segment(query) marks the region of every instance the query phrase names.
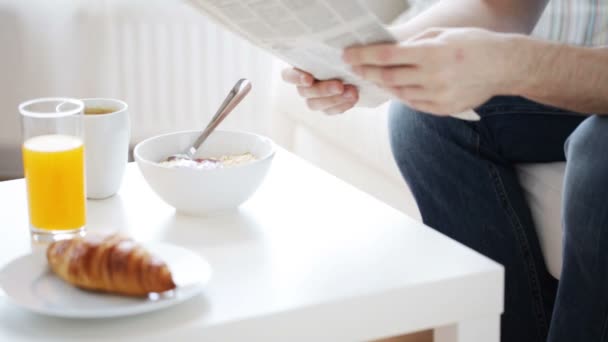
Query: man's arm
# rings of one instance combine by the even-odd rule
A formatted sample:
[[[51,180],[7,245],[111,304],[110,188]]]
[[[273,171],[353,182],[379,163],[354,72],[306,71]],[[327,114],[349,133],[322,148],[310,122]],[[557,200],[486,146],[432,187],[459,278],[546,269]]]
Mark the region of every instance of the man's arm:
[[[521,71],[529,76],[520,75],[522,82],[513,84],[513,93],[545,104],[584,113],[608,114],[608,47],[590,48],[565,45],[537,40],[526,37],[516,37],[517,45],[521,46],[521,55],[527,68]]]
[[[430,28],[437,27],[447,28],[452,27],[476,27],[498,32],[531,33],[549,0],[442,0],[420,14],[408,21],[392,28],[392,32],[402,41],[410,38]]]
[[[432,27],[478,27],[500,32],[527,32],[531,31],[545,6],[548,0],[442,0],[414,18],[392,29],[393,33],[401,40],[406,40]],[[344,85],[340,80],[318,81],[310,74],[297,69],[285,69],[282,73],[283,80],[296,85],[300,95],[306,99],[309,108],[322,111],[328,114],[337,114],[346,111],[355,106],[358,99],[357,89],[351,85]]]
[[[583,113],[608,114],[608,48],[589,48],[573,46],[538,40],[525,35],[500,33],[470,28],[431,29],[416,38],[398,45],[392,44],[383,44],[355,47],[346,50],[344,58],[360,76],[391,92],[403,102],[418,110],[439,115],[447,115],[478,107],[495,95],[520,95],[542,103]]]

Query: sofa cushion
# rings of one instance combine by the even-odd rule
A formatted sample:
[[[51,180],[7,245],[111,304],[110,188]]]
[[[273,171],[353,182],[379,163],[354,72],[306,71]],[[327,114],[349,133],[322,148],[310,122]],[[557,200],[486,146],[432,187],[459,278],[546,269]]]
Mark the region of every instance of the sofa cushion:
[[[537,231],[547,266],[551,274],[557,278],[561,275],[562,256],[562,243],[563,233],[561,221],[562,216],[561,211],[563,183],[563,177],[565,169],[565,163],[548,163],[544,164],[523,164],[518,166],[518,174],[526,195],[536,225]]]
[[[278,88],[279,94],[275,108],[275,115],[281,115],[283,119],[288,119],[300,125],[306,126],[310,131],[334,145],[348,152],[352,156],[358,159],[363,163],[370,166],[395,182],[402,182],[401,176],[393,160],[388,139],[388,103],[377,108],[356,108],[343,115],[328,116],[316,111],[309,110],[306,106],[304,100],[300,98],[294,88],[288,85],[280,84]]]

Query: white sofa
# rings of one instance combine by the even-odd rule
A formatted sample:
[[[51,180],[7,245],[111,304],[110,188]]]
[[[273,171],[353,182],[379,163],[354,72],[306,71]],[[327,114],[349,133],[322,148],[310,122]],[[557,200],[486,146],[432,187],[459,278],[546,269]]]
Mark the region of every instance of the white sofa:
[[[299,155],[394,207],[420,220],[418,209],[392,158],[388,140],[387,117],[387,104],[375,109],[363,108],[356,108],[343,115],[330,117],[309,110],[291,86],[280,84],[277,90],[278,94],[273,113],[273,137],[282,145]],[[527,195],[537,227],[541,245],[550,273],[558,279],[561,269],[562,252],[561,247],[562,233],[560,219],[560,209],[564,163],[522,165],[518,167],[519,175]]]

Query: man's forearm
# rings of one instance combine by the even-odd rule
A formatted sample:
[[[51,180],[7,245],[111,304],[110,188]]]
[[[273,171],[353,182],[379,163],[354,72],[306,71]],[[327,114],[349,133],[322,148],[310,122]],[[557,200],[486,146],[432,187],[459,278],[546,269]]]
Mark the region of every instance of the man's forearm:
[[[527,37],[520,36],[514,38],[512,61],[520,66],[513,65],[513,70],[511,83],[514,95],[519,95],[538,102],[583,113],[608,114],[608,47],[596,48],[577,47],[538,40]]]
[[[392,28],[393,33],[401,40],[406,40],[432,27],[477,27],[499,32],[529,33],[534,27],[547,2],[546,0],[441,0],[430,8],[408,21]]]

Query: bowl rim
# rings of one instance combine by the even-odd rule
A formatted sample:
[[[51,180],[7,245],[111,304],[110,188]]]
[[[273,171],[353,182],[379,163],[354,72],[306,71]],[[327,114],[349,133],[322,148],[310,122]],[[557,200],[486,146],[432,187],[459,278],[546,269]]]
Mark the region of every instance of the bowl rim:
[[[212,134],[212,135],[216,132],[233,133],[244,134],[254,136],[262,140],[267,141],[270,147],[270,151],[266,156],[247,163],[242,165],[238,165],[228,169],[237,169],[261,163],[274,157],[276,153],[276,145],[273,140],[266,136],[251,132],[242,130],[216,129]],[[181,130],[152,136],[145,139],[136,144],[133,150],[133,156],[136,162],[167,169],[172,169],[160,165],[156,162],[146,159],[139,155],[139,148],[150,141],[168,136],[181,134],[196,133],[200,133],[203,131],[197,130]],[[227,169],[223,168],[203,169],[181,168],[185,170],[190,170],[198,172],[216,172]]]

